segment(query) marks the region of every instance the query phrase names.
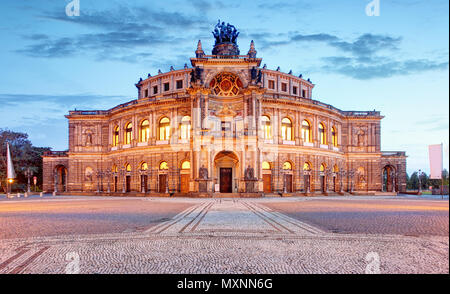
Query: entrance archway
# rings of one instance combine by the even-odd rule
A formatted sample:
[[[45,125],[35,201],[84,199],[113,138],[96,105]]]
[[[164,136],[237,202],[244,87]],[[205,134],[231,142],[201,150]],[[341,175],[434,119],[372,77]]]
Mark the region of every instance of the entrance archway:
[[[67,188],[67,170],[65,166],[63,165],[57,165],[55,168],[55,177],[54,181],[55,187],[55,192],[66,192]]]
[[[239,167],[239,160],[237,156],[234,152],[228,151],[221,151],[215,156],[214,161],[215,170],[214,168],[215,175],[214,178],[217,179],[217,184],[219,185],[219,189],[220,193],[230,193],[237,192],[237,180],[240,176]]]
[[[385,192],[394,192],[395,188],[395,171],[394,167],[390,165],[387,165],[383,168],[382,173],[382,191]]]

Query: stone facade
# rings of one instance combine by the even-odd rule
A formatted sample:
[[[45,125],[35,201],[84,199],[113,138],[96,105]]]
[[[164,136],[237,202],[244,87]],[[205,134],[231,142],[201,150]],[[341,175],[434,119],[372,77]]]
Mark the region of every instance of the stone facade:
[[[300,77],[261,66],[262,58],[257,58],[253,41],[247,55],[231,55],[238,50],[234,43],[216,44],[217,51],[224,55],[205,55],[199,41],[195,58],[191,58],[191,66],[149,77],[136,83],[139,98],[104,111],[70,111],[67,117],[69,121],[69,150],[65,152],[50,152],[44,155],[44,190],[65,193],[107,194],[212,196],[218,193],[231,193],[242,196],[259,196],[265,193],[275,193],[288,195],[343,194],[349,193],[374,194],[385,191],[393,193],[406,190],[406,157],[404,152],[381,152],[380,147],[380,122],[383,117],[378,111],[342,111],[332,106],[312,99],[313,83]]]

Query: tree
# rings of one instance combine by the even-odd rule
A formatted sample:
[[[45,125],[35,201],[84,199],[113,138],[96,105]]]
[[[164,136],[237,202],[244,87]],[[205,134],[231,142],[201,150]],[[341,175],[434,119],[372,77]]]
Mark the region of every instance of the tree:
[[[433,186],[433,188],[440,188],[441,185],[449,185],[449,174],[447,170],[445,168],[442,172],[442,179],[444,180],[438,179],[430,179],[429,182],[429,186]]]
[[[6,170],[7,166],[6,159],[6,143],[9,142],[13,161],[14,168],[16,172],[17,178],[12,188],[16,190],[26,190],[27,180],[24,174],[27,168],[29,168],[33,171],[34,175],[38,177],[38,183],[42,184],[43,171],[42,170],[42,156],[45,151],[50,151],[51,148],[45,147],[34,147],[28,139],[28,135],[25,133],[16,132],[0,129],[0,181],[3,192],[6,192]]]
[[[418,190],[419,184],[418,172],[414,172],[409,179],[407,183],[407,189],[412,190]]]

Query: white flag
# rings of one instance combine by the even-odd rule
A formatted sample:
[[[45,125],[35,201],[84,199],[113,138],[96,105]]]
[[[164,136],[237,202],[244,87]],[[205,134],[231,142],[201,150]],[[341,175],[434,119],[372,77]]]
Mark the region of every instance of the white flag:
[[[439,144],[435,145],[429,145],[429,150],[430,172],[430,179],[441,179],[442,175],[443,165],[443,148],[442,144]]]
[[[16,178],[16,174],[15,173],[13,164],[10,150],[9,145],[9,143],[7,143],[7,179],[14,179]]]

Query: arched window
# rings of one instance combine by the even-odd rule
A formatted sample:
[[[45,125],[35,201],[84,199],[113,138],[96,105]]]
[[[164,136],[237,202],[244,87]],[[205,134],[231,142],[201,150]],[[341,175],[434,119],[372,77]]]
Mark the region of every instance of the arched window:
[[[319,123],[318,129],[319,133],[319,136],[320,144],[325,145],[326,143],[326,141],[325,128],[323,123]]]
[[[265,170],[270,170],[271,168],[270,163],[266,161],[265,160],[262,164],[262,169]]]
[[[311,142],[311,128],[310,124],[307,120],[303,120],[302,124],[301,133],[303,141],[304,142]]]
[[[272,138],[272,134],[270,118],[267,116],[262,116],[261,120],[263,131],[264,140],[265,139],[270,139]]]
[[[339,167],[336,165],[334,165],[333,170],[334,173],[338,173],[339,171]]]
[[[149,122],[148,120],[144,120],[141,122],[140,129],[140,142],[146,142],[149,140],[150,130],[149,126]]]
[[[126,164],[125,167],[126,172],[131,172],[132,169],[130,164]]]
[[[115,147],[118,146],[119,142],[119,127],[117,126],[115,126],[113,133],[113,140],[112,144],[114,148]]]
[[[125,144],[131,144],[133,138],[132,129],[132,124],[131,122],[127,124],[126,123],[125,132]]]
[[[140,167],[141,171],[145,171],[148,170],[148,164],[145,162],[143,162]]]
[[[290,162],[287,161],[283,163],[283,170],[292,170],[292,166]]]
[[[169,118],[165,117],[161,119],[159,123],[159,140],[164,141],[165,141],[169,140],[170,136],[170,122]]]
[[[113,173],[117,173],[118,171],[118,167],[115,165],[112,166],[112,171]]]
[[[323,164],[321,164],[320,168],[320,172],[324,172],[325,170],[325,165]]]
[[[190,169],[191,168],[190,161],[184,161],[182,164],[181,168],[184,170]]]
[[[332,127],[332,145],[336,147],[338,146],[337,136],[337,132],[335,127]]]
[[[185,140],[189,140],[190,138],[191,121],[190,116],[184,116],[181,121],[180,132],[180,139]]]
[[[305,162],[303,168],[304,171],[310,171],[311,169],[311,167],[309,163],[307,162]]]
[[[282,125],[281,129],[282,133],[282,139],[286,141],[291,141],[292,139],[292,123],[290,119],[288,118],[283,118],[282,121]]]
[[[169,169],[168,164],[168,163],[164,161],[160,163],[159,169],[162,170],[167,170]]]

